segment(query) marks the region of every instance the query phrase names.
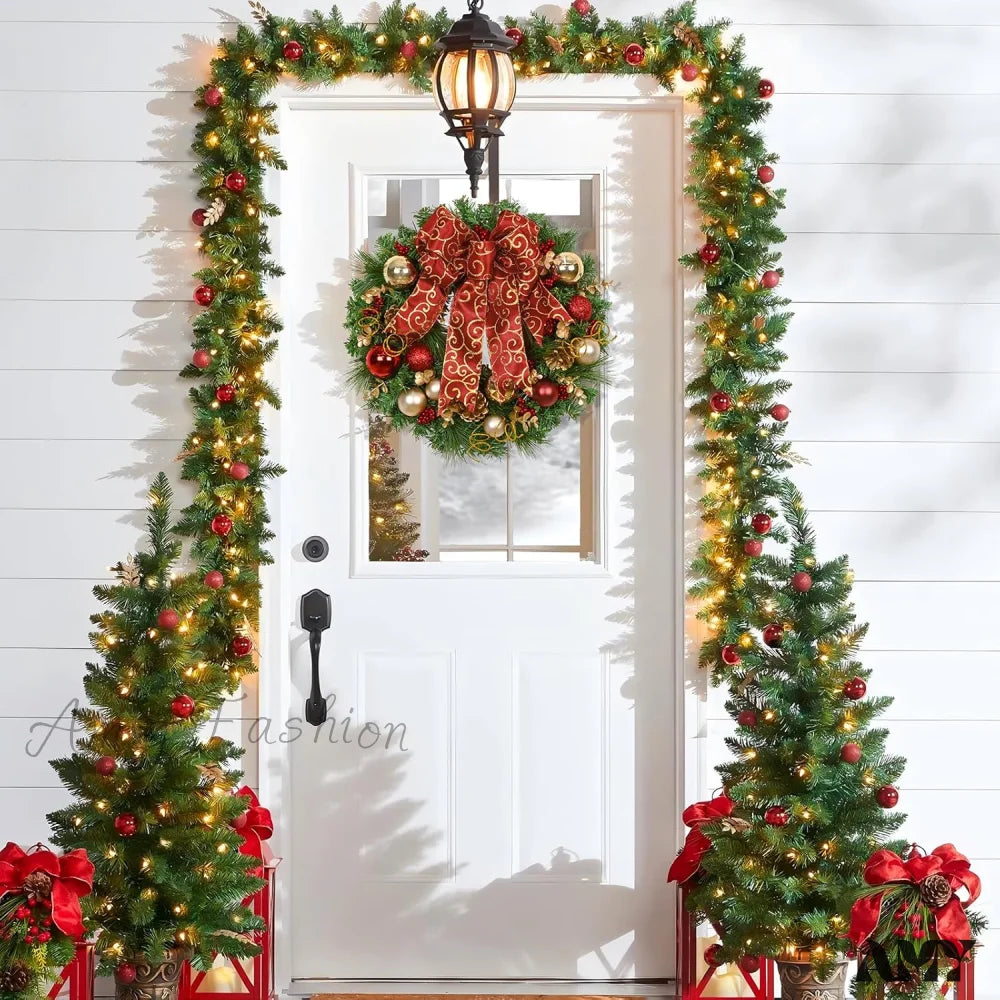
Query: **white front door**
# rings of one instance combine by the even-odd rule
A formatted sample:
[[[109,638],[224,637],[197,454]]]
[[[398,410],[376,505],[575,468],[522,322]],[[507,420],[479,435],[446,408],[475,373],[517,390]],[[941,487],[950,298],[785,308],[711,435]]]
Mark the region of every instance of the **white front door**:
[[[679,411],[678,124],[673,101],[609,98],[597,80],[577,99],[559,83],[523,87],[501,150],[505,188],[527,211],[546,212],[579,231],[614,286],[615,381],[589,419],[564,429],[550,448],[534,459],[449,465],[394,437],[431,558],[421,564],[368,560],[368,420],[346,385],[343,317],[353,253],[369,239],[410,220],[414,209],[461,193],[461,154],[425,98],[289,98],[282,115],[282,148],[291,168],[280,180],[280,257],[287,271],[277,290],[283,318],[281,460],[289,469],[280,486],[278,537],[283,628],[297,621],[300,594],[317,587],[331,595],[333,626],[322,636],[321,681],[331,720],[318,730],[295,722],[277,765],[287,768],[286,869],[293,990],[309,993],[330,979],[658,979],[673,973],[673,896],[663,877],[677,847],[680,697]],[[292,624],[285,705],[268,706],[301,718],[311,680],[307,634]],[[315,534],[329,541],[329,557],[312,563],[300,553],[303,540]]]

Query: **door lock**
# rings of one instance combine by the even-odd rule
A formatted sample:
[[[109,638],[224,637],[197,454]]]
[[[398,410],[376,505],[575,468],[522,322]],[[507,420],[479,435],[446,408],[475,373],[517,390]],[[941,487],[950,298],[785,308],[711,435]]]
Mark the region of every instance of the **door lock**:
[[[300,607],[301,626],[309,632],[309,645],[311,656],[311,690],[305,706],[306,721],[317,728],[327,720],[327,703],[320,686],[319,662],[322,632],[330,628],[332,616],[332,605],[330,596],[319,589],[314,589],[302,595]]]

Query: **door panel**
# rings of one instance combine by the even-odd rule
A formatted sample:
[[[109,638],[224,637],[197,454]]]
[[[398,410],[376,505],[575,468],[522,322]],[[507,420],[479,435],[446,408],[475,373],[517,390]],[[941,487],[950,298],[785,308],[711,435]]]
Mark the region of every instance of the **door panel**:
[[[282,127],[290,173],[282,179],[282,257],[288,271],[278,290],[286,327],[281,453],[290,470],[281,487],[281,558],[289,562],[289,618],[301,592],[319,586],[333,598],[333,626],[324,638],[321,667],[331,720],[290,743],[292,974],[300,982],[341,978],[659,978],[673,971],[672,893],[663,880],[676,843],[678,675],[677,429],[676,226],[675,128],[666,104],[636,113],[617,108],[591,110],[524,104],[509,125],[502,152],[504,176],[519,182],[525,211],[561,211],[546,200],[545,178],[589,180],[594,194],[592,238],[605,276],[614,282],[615,379],[586,425],[596,444],[576,475],[591,486],[592,499],[570,514],[563,487],[549,489],[543,470],[512,465],[501,474],[516,501],[566,511],[568,541],[582,536],[575,516],[592,518],[593,545],[546,552],[544,518],[516,515],[496,553],[472,550],[425,564],[367,561],[367,418],[345,386],[342,320],[354,254],[382,209],[375,179],[455,179],[462,159],[428,110],[353,110],[294,103]],[[435,470],[404,437],[398,444],[425,522],[444,517],[442,484],[462,482],[462,466]],[[292,627],[292,715],[299,715],[310,684],[306,634]],[[327,560],[310,564],[298,553],[303,539],[317,533],[330,540]]]

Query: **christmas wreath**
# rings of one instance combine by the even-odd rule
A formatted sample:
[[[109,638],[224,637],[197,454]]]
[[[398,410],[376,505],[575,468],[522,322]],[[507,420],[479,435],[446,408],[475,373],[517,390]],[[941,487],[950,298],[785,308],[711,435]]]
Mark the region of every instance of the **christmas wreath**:
[[[576,252],[576,234],[556,229],[543,215],[524,215],[514,202],[478,205],[462,198],[451,207],[423,208],[417,215],[417,230],[404,227],[379,239],[374,250],[359,253],[347,314],[347,348],[353,359],[349,381],[362,395],[369,410],[426,439],[435,450],[450,455],[503,455],[510,444],[526,452],[539,445],[564,417],[576,419],[594,400],[607,373],[608,303],[593,260]]]

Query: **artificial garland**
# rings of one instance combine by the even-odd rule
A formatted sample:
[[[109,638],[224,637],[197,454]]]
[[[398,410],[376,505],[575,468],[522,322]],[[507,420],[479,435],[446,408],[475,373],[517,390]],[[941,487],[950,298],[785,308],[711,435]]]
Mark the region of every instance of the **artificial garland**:
[[[476,205],[462,198],[452,207],[423,208],[416,216],[417,230],[405,226],[380,238],[373,252],[360,252],[347,310],[348,350],[355,360],[349,376],[372,412],[389,417],[395,427],[409,430],[446,455],[504,455],[509,443],[526,452],[541,443],[564,417],[577,418],[597,396],[605,367],[609,308],[591,258],[577,254],[574,233],[558,230],[542,215],[523,216],[516,202]],[[490,365],[482,363],[484,343],[489,349]],[[448,329],[444,320],[451,295]]]

